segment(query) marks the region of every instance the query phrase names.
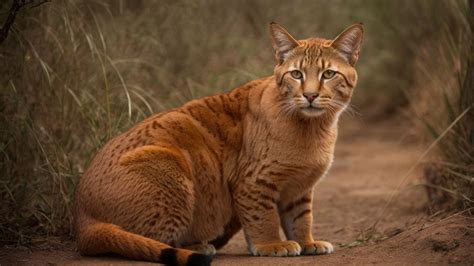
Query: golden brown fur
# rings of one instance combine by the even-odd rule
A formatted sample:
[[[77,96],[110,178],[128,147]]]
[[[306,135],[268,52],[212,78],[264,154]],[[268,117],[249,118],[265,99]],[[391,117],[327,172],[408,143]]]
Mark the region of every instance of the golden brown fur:
[[[192,263],[209,264],[208,257],[186,250],[189,248],[211,256],[222,246],[242,227],[245,233],[251,255],[286,256],[329,253],[334,250],[330,242],[314,241],[311,232],[313,187],[326,173],[332,162],[339,115],[349,103],[357,78],[354,66],[357,59],[362,37],[362,26],[357,24],[350,27],[334,41],[313,38],[297,42],[278,24],[271,24],[270,29],[277,60],[275,75],[250,82],[227,93],[191,101],[183,106],[148,118],[123,134],[111,140],[97,155],[80,181],[76,196],[76,231],[79,251],[87,256],[111,252],[135,259],[181,264]],[[288,240],[282,241],[279,235],[281,225]]]

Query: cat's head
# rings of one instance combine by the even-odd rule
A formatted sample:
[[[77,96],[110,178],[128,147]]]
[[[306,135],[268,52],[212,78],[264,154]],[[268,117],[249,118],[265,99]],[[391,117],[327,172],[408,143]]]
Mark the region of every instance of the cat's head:
[[[363,24],[354,24],[349,27],[333,40],[328,40],[317,38],[311,38],[303,40],[296,40],[281,26],[272,22],[270,26],[270,34],[277,62],[274,72],[280,91],[283,96],[283,107],[287,113],[297,113],[307,117],[317,117],[323,114],[337,114],[343,111],[348,105],[357,81],[357,74],[354,67],[357,61],[363,36]]]

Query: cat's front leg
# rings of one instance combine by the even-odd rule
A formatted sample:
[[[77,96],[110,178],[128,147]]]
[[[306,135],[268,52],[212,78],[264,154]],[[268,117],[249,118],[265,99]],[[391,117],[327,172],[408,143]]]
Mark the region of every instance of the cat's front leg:
[[[312,205],[313,193],[311,189],[308,193],[294,201],[280,207],[280,214],[282,226],[287,237],[287,239],[293,240],[299,243],[302,248],[301,254],[307,255],[328,254],[333,252],[334,248],[332,244],[326,241],[315,241],[312,236],[312,224],[313,220],[312,211]]]
[[[295,256],[300,254],[301,248],[297,242],[293,241],[282,241],[279,234],[279,217],[276,203],[276,199],[278,195],[277,187],[270,182],[259,178],[257,181],[250,184],[243,185],[234,191],[234,200],[237,211],[245,233],[250,253],[256,256]]]

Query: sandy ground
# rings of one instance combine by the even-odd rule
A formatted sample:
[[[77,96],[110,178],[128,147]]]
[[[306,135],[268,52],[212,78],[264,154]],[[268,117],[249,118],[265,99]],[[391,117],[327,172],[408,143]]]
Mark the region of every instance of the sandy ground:
[[[242,233],[233,238],[229,244],[220,251],[213,261],[213,265],[300,265],[329,264],[458,264],[474,265],[474,219],[460,213],[454,214],[438,213],[430,214],[424,189],[416,184],[421,175],[420,169],[416,169],[406,176],[407,170],[417,161],[423,150],[401,121],[382,122],[366,124],[358,118],[347,117],[342,120],[339,140],[337,145],[335,162],[328,176],[315,189],[314,238],[330,241],[336,246],[336,252],[330,255],[280,258],[254,257],[248,256]],[[84,258],[75,253],[73,243],[64,243],[52,250],[41,250],[0,249],[0,265],[19,264],[87,264],[104,265],[127,264],[148,264],[141,262],[135,262],[116,257]],[[375,230],[369,229],[378,220]],[[387,204],[393,193],[392,200]]]

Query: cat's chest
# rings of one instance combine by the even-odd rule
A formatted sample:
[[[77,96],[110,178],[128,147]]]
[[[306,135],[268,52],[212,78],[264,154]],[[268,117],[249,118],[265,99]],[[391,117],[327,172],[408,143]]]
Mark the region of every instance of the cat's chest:
[[[277,186],[280,193],[280,200],[283,202],[291,201],[299,197],[314,186],[327,172],[331,165],[333,160],[333,155],[334,143],[328,143],[315,142],[314,145],[307,145],[306,148],[300,147],[283,145],[269,149],[263,164],[269,166],[265,172],[266,177],[274,182]]]
[[[337,133],[337,128],[328,128],[323,131],[298,131],[293,127],[277,123],[258,123],[258,121],[252,121],[247,126],[247,130],[243,140],[242,154],[244,159],[240,161],[243,175],[253,178],[268,178],[283,186],[292,185],[296,183],[307,188],[312,186],[320,177],[324,175],[331,164],[333,159],[333,154]]]
[[[334,142],[322,141],[314,141],[305,145],[292,144],[288,142],[275,142],[270,145],[262,156],[265,158],[264,163],[268,164],[270,169],[276,172],[294,173],[294,175],[304,176],[313,174],[316,175],[330,165],[333,159]]]
[[[308,133],[289,130],[270,130],[265,134],[261,135],[261,148],[256,150],[264,156],[275,160],[284,161],[288,163],[301,164],[305,164],[309,166],[315,164],[320,164],[332,156],[336,139],[337,132],[336,129],[334,131]]]
[[[259,164],[258,168],[262,168],[261,174],[277,176],[274,178],[298,179],[304,181],[300,179],[306,178],[308,182],[313,178],[317,178],[325,172],[332,162],[335,142],[335,136],[321,136],[305,139],[299,138],[290,134],[283,135],[267,134],[261,137],[258,137],[249,142],[247,149],[249,157],[254,159],[254,163]]]

